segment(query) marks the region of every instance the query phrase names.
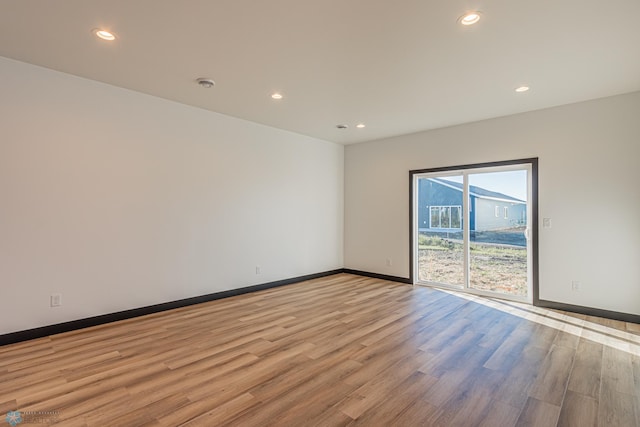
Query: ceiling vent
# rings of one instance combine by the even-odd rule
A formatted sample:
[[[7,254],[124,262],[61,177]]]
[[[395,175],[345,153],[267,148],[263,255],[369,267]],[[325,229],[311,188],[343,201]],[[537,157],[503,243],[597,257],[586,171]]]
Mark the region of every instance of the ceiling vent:
[[[206,78],[198,78],[196,81],[201,87],[206,88],[210,88],[214,86],[216,84],[215,83],[212,79]]]

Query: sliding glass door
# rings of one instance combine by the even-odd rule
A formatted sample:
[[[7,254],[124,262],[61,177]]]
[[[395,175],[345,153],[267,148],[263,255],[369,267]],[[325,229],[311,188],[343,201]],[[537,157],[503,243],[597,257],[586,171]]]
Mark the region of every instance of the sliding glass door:
[[[530,302],[532,297],[531,208],[532,194],[531,163],[469,167],[458,170],[412,172],[413,196],[413,275],[415,283],[454,288],[474,293]]]
[[[527,236],[529,228],[527,219],[528,202],[527,169],[474,173],[468,175],[468,179],[471,197],[469,239],[469,285],[472,289],[495,292],[518,297],[528,297],[528,240]]]
[[[427,176],[418,179],[419,218],[418,251],[418,278],[421,282],[441,284],[460,287],[465,284],[465,254],[463,242],[463,194],[461,190],[464,176],[460,174],[449,175]]]

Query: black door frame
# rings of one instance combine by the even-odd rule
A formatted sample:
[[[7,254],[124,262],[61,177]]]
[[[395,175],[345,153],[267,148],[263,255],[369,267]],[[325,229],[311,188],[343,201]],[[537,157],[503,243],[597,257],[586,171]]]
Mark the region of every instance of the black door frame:
[[[533,305],[539,305],[539,271],[538,248],[538,157],[534,158],[529,158],[492,162],[473,164],[451,166],[414,170],[409,170],[409,235],[410,255],[409,259],[410,265],[409,276],[411,284],[415,284],[414,269],[414,224],[414,175],[429,173],[481,168],[527,164],[531,165],[531,183],[532,191],[531,209],[532,213],[531,224],[532,276],[532,301]]]

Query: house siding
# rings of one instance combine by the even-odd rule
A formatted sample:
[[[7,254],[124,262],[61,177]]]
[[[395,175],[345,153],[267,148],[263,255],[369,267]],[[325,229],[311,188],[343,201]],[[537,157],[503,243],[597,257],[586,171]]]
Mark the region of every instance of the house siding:
[[[430,226],[430,208],[433,206],[458,206],[462,207],[463,203],[462,191],[451,188],[428,179],[422,179],[418,181],[419,189],[419,201],[429,200],[429,204],[419,204],[418,221],[418,226],[419,230],[430,231],[446,231],[446,228],[438,228],[432,229]]]
[[[526,216],[526,204],[500,201],[480,198],[476,198],[475,226],[472,230],[479,231],[483,231],[504,229],[516,227],[522,224],[522,218],[523,211]],[[505,207],[508,209],[508,215],[505,219],[504,212]],[[498,211],[498,216],[496,216],[496,208]]]
[[[505,201],[482,197],[471,194],[470,199],[470,214],[469,218],[470,224],[469,231],[483,231],[498,230],[518,227],[526,221],[526,203]],[[463,194],[461,190],[453,188],[430,179],[419,179],[418,184],[418,227],[419,231],[436,232],[444,232],[454,230],[459,230],[459,228],[450,229],[441,227],[437,228],[431,227],[430,218],[430,207],[435,206],[463,206]],[[507,207],[507,217],[505,218],[504,211]],[[499,213],[496,217],[496,208]]]

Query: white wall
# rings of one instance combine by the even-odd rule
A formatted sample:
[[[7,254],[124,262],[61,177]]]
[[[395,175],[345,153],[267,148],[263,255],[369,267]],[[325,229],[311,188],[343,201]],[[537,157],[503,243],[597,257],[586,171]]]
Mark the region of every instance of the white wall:
[[[640,92],[598,100],[350,146],[345,148],[345,267],[349,268],[409,278],[409,170],[534,157],[539,157],[539,215],[552,219],[552,229],[540,229],[540,298],[560,302],[640,315],[640,124]],[[571,291],[571,280],[579,280],[583,290]],[[393,266],[385,267],[386,258],[392,258]]]
[[[330,143],[14,61],[0,58],[0,302],[0,334],[36,327],[343,267],[343,146]],[[63,304],[60,308],[49,308],[49,295],[61,292]],[[262,266],[262,275],[255,275],[255,266]]]

